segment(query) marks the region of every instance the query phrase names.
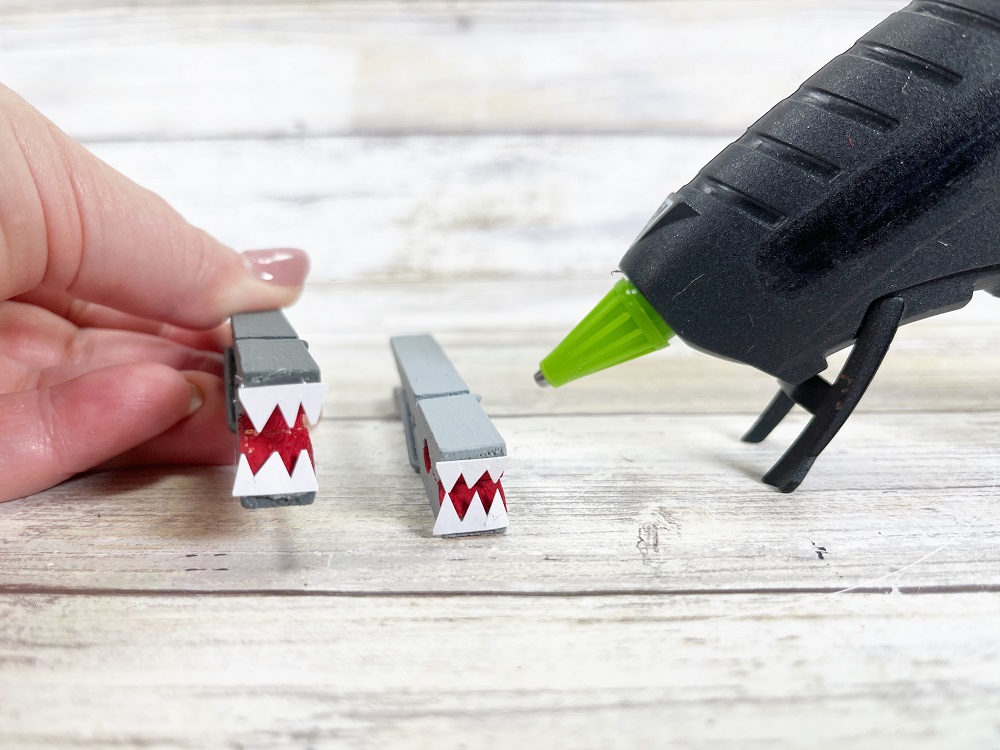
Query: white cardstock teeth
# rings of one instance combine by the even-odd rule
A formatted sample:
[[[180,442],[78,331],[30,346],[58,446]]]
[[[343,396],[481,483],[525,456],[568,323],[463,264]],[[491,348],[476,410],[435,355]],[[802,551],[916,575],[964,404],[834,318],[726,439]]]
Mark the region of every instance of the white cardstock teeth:
[[[465,459],[454,461],[440,461],[434,464],[434,469],[446,492],[451,492],[460,477],[464,476],[467,487],[472,487],[487,472],[492,482],[498,482],[509,462],[509,456],[498,456],[494,457],[475,459]]]
[[[280,410],[288,427],[294,427],[300,406],[304,409],[306,420],[311,424],[316,424],[319,420],[328,386],[324,383],[296,383],[288,384],[252,387],[241,386],[237,390],[239,400],[254,427],[258,432],[262,431],[276,408]]]
[[[297,458],[291,476],[287,471],[279,453],[273,452],[257,473],[253,474],[245,455],[240,455],[232,495],[236,497],[279,495],[314,492],[318,491],[317,479],[307,450],[302,450]]]
[[[474,496],[466,513],[464,519],[459,519],[458,515],[450,496],[446,495],[442,503],[432,532],[435,536],[466,535],[506,529],[509,524],[508,515],[498,489],[488,515],[477,491]]]

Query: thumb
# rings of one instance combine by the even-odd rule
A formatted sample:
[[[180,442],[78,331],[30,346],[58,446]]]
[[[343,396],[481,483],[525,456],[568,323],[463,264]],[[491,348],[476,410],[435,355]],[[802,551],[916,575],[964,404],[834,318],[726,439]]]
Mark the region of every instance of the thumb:
[[[0,489],[0,501],[22,497],[50,487],[80,472],[93,467],[163,432],[198,409],[203,401],[202,393],[179,372],[165,365],[142,363],[107,367],[45,389],[0,395],[0,424],[4,424],[0,455],[0,476],[5,477]]]

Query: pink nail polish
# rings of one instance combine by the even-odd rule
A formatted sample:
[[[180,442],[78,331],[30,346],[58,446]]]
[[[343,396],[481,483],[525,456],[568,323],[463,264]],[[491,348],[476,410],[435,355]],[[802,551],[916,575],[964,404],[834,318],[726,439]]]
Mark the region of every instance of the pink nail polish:
[[[250,273],[257,278],[270,283],[281,286],[300,286],[304,283],[309,271],[310,265],[308,255],[302,250],[291,248],[274,248],[272,249],[249,250],[242,253],[245,265]]]
[[[188,417],[200,409],[204,402],[204,396],[200,388],[192,382],[188,381],[190,396],[188,411]]]

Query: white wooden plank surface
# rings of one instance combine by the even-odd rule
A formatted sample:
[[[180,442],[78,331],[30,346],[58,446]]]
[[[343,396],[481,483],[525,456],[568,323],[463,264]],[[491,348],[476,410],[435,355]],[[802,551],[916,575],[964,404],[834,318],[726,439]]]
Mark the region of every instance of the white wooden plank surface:
[[[900,0],[767,0],[563,2],[390,2],[150,3],[58,2],[0,4],[0,79],[33,101],[76,137],[92,140],[250,136],[265,137],[344,133],[483,132],[566,131],[736,133],[885,16],[906,4]]]
[[[644,416],[509,417],[495,420],[514,458],[505,478],[512,527],[509,535],[448,542],[430,538],[432,519],[419,480],[406,463],[401,426],[390,420],[325,420],[314,434],[321,491],[313,508],[247,513],[228,495],[232,469],[106,474],[71,482],[33,498],[0,507],[5,568],[0,576],[0,592],[83,590],[486,591],[627,591],[825,589],[939,586],[1000,589],[1000,529],[997,518],[1000,444],[1000,418],[994,414],[856,416],[796,493],[786,496],[756,482],[802,424],[782,426],[771,446],[750,446],[737,442],[747,420],[730,417]]]
[[[524,748],[759,748],[837,746],[856,748],[991,748],[1000,732],[1000,677],[995,667],[1000,651],[1000,598],[971,595],[911,596],[895,594],[782,597],[727,596],[528,598],[357,598],[0,597],[0,631],[8,635],[0,650],[0,743],[6,747],[283,748],[317,747]],[[23,716],[36,716],[32,731],[26,731]]]
[[[668,193],[692,179],[700,167],[728,144],[725,138],[500,136],[484,137],[337,138],[281,141],[97,144],[94,151],[124,173],[168,198],[189,219],[238,248],[298,245],[314,252],[314,281],[466,281],[470,279],[608,277],[629,244]]]

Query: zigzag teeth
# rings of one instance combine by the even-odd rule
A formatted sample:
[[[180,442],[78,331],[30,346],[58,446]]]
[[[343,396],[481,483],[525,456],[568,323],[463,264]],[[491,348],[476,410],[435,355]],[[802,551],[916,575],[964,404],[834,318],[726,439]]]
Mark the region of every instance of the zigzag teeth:
[[[257,432],[262,432],[278,401],[269,387],[256,387],[252,388],[240,387],[237,392],[238,397],[243,408]]]
[[[459,518],[453,504],[447,494],[441,504],[432,533],[436,536],[448,535],[461,533],[462,522]]]
[[[280,398],[277,405],[288,427],[290,428],[294,427],[301,404],[301,400],[294,397],[288,397],[286,398]]]
[[[487,514],[484,505],[477,490],[462,521],[462,526],[470,530],[473,529],[485,530],[487,522]]]
[[[320,417],[328,387],[326,383],[308,383],[302,385],[302,393],[301,404],[304,410],[306,419],[309,423],[314,425],[318,423]]]
[[[490,511],[488,516],[487,523],[488,528],[492,529],[507,528],[509,524],[508,514],[499,490],[498,489],[494,496]]]
[[[487,472],[493,482],[498,482],[509,462],[509,456],[494,457],[475,459],[466,459],[454,461],[439,461],[434,466],[438,476],[446,491],[450,493],[460,476],[465,478],[466,486],[471,487]]]
[[[446,493],[450,493],[454,487],[458,479],[463,473],[464,461],[438,461],[434,467],[444,488]]]
[[[307,421],[312,424],[318,422],[328,385],[321,383],[295,383],[278,385],[251,387],[241,386],[238,390],[238,397],[245,412],[258,432],[262,431],[276,408],[280,410],[288,428],[294,427],[300,407],[304,410]]]
[[[487,467],[487,470],[491,479],[494,483],[498,482],[509,464],[509,458],[507,455],[489,459],[490,462]]]
[[[477,490],[467,511],[464,519],[459,519],[453,503],[447,494],[441,505],[433,531],[434,536],[457,536],[474,534],[505,529],[509,526],[508,516],[498,490],[494,497],[490,512],[487,516],[484,505]]]
[[[297,458],[291,476],[287,471],[279,453],[273,453],[261,467],[255,476],[252,472],[245,454],[240,456],[232,494],[237,497],[291,494],[314,492],[318,491],[317,479],[307,450],[302,450]]]
[[[307,450],[302,450],[296,460],[290,479],[291,485],[295,488],[292,492],[313,492],[318,491],[318,483],[315,471],[311,461]],[[302,486],[306,489],[297,489]]]

